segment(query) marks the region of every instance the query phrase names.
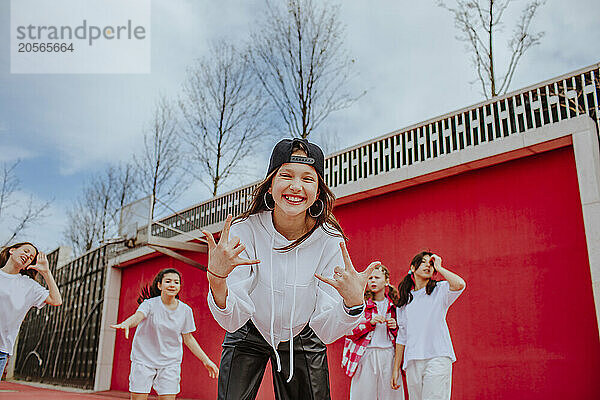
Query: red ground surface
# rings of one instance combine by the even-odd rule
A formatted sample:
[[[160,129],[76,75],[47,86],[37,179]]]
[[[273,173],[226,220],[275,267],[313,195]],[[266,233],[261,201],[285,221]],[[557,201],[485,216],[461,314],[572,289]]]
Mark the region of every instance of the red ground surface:
[[[129,398],[129,394],[124,392],[119,392],[115,391],[94,393],[81,393],[35,387],[28,385],[2,381],[0,384],[0,399],[12,399],[16,400],[27,399],[44,400],[48,399],[75,400],[97,400],[120,399],[125,399]]]
[[[36,387],[28,385],[2,381],[0,384],[0,399],[23,400],[49,400],[53,399],[70,400],[98,400],[125,399],[129,399],[129,393],[117,391],[110,391],[91,393],[80,393],[53,389]],[[149,399],[156,399],[156,396],[149,396]],[[178,400],[185,400],[182,397]]]

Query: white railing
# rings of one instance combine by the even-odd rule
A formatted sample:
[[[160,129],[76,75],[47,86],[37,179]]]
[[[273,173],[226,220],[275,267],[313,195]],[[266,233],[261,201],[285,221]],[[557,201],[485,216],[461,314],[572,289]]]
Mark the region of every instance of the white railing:
[[[585,114],[589,115],[600,127],[600,63],[583,69],[429,120],[385,135],[329,155],[325,161],[325,181],[332,190],[347,184],[359,182],[394,170],[456,152],[484,143],[499,140],[509,136],[522,134],[527,131]],[[236,215],[242,212],[251,200],[251,194],[258,181],[225,194],[221,195],[160,220],[161,223],[187,232],[222,222],[228,214]],[[178,233],[155,224],[152,228],[153,235],[171,237]]]

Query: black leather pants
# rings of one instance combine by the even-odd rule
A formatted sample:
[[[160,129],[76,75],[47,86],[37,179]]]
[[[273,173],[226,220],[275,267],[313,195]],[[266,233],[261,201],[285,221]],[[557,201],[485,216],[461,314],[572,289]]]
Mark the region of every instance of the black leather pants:
[[[281,364],[281,372],[277,372],[277,362],[272,348],[263,338],[251,321],[233,333],[226,333],[223,345],[218,382],[218,400],[250,400],[255,399],[269,358],[271,363],[275,396],[277,400],[330,400],[330,394],[327,358],[325,345],[308,325],[293,339],[294,344],[294,372],[292,380],[288,383],[286,381],[289,375],[289,341],[281,342],[278,347]]]

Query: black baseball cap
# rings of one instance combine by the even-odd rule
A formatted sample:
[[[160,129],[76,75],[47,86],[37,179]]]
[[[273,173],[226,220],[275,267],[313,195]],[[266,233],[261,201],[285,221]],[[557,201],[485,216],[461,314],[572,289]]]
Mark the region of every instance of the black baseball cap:
[[[307,139],[294,138],[292,139],[284,139],[277,143],[273,149],[270,159],[269,168],[267,172],[267,176],[277,169],[285,163],[301,163],[309,165],[315,168],[317,174],[323,178],[324,172],[324,155],[320,147],[313,143],[309,143]],[[308,155],[306,157],[302,156],[292,156],[295,147],[301,149]]]

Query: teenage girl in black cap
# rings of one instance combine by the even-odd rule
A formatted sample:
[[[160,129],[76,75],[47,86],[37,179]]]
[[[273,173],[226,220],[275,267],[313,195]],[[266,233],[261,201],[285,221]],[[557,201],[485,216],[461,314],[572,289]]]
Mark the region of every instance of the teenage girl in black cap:
[[[227,219],[218,243],[205,231],[209,245],[208,276],[210,288],[208,303],[214,318],[226,331],[220,366],[218,399],[255,399],[267,362],[271,361],[276,399],[330,399],[327,360],[325,343],[331,343],[351,331],[358,323],[363,313],[363,294],[367,279],[377,262],[372,263],[360,274],[353,266],[344,243],[345,237],[332,212],[335,197],[323,180],[324,158],[320,147],[301,139],[279,141],[273,150],[266,179],[256,188],[251,206],[231,224],[231,215]]]

